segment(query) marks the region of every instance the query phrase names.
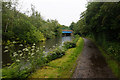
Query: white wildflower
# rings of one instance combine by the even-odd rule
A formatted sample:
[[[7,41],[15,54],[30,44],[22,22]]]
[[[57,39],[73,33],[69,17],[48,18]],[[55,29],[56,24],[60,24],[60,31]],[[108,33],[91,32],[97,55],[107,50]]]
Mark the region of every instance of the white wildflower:
[[[18,60],[17,58],[16,62],[20,62],[19,58]]]
[[[21,46],[23,46],[23,44],[18,45]]]
[[[21,57],[23,54],[20,54]]]
[[[36,50],[36,52],[39,52],[39,50]]]
[[[32,48],[35,48],[35,46],[32,46]]]
[[[31,56],[35,54],[33,53],[32,53]]]
[[[25,47],[24,49],[21,50],[24,51],[25,51]]]
[[[9,51],[7,50],[4,51],[5,53]]]
[[[25,51],[29,51],[26,47],[25,50]]]
[[[14,54],[13,57],[15,57],[19,54]]]
[[[19,53],[23,51],[19,50],[18,53],[19,51]]]
[[[34,51],[34,49],[30,49],[33,51]]]
[[[35,42],[33,45],[35,46]]]
[[[12,53],[15,54],[16,54],[16,52]]]
[[[13,43],[16,43],[14,40]]]

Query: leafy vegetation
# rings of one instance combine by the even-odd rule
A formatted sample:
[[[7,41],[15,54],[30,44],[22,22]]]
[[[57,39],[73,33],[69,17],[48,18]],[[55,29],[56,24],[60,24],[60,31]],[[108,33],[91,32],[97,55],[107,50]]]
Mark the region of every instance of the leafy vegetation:
[[[47,62],[45,56],[44,58],[44,53],[42,49],[43,48],[36,47],[36,44],[31,45],[33,46],[28,45],[27,47],[25,44],[25,46],[22,44],[18,45],[21,47],[25,47],[23,49],[21,48],[18,49],[18,52],[17,49],[14,53],[13,50],[14,48],[16,43],[14,40],[14,42],[9,44],[9,46],[5,46],[5,49],[7,49],[3,52],[8,53],[9,53],[13,62],[12,64],[8,66],[3,68],[2,71],[2,78],[26,78],[29,74],[35,70],[35,68],[43,66],[46,62]]]
[[[64,44],[64,48],[67,49],[76,47],[76,44],[72,42],[65,42]]]
[[[8,66],[9,67],[4,67],[2,70],[2,78],[24,78],[28,77],[31,73],[32,71],[33,73],[35,69],[44,65],[52,60],[63,56],[65,51],[59,48],[50,53],[52,53],[52,55],[49,55],[49,57],[44,54],[48,54],[43,51],[44,46],[42,47],[38,47],[35,45],[39,42],[44,41],[47,39],[53,38],[57,36],[61,36],[62,32],[61,28],[63,27],[57,22],[59,21],[55,20],[49,20],[45,21],[42,17],[35,9],[33,5],[31,5],[32,14],[29,16],[17,10],[16,7],[17,3],[11,2],[3,2],[2,5],[2,19],[3,17],[2,24],[2,35],[3,41],[2,43],[4,47],[3,48],[3,54],[10,54],[10,56],[12,59],[13,63]],[[52,59],[49,59],[50,58]]]
[[[33,72],[38,68],[40,68],[44,66],[51,61],[56,59],[59,58],[60,58],[65,55],[65,51],[69,49],[70,48],[72,48],[70,44],[69,45],[67,44],[62,45],[64,46],[60,46],[54,49],[54,50],[47,53],[48,52],[43,51],[44,46],[39,48],[40,47],[37,47],[35,43],[32,45],[27,45],[19,44],[20,48],[18,49],[16,49],[15,53],[14,51],[15,47],[17,43],[18,42],[12,41],[14,42],[8,42],[9,45],[4,47],[6,48],[5,49],[4,53],[9,53],[12,59],[13,63],[8,65],[10,66],[8,67],[4,67],[2,70],[2,78],[26,78]],[[72,43],[71,41],[70,43]],[[75,47],[74,45],[73,47]],[[16,73],[17,71],[17,75]],[[23,47],[25,48],[22,48]]]
[[[70,78],[74,70],[76,63],[75,64],[77,57],[82,50],[83,46],[83,40],[82,38],[78,38],[79,36],[77,35],[82,35],[83,37],[87,37],[91,38],[98,44],[102,47],[103,47],[106,52],[104,52],[100,49],[104,56],[105,56],[108,63],[118,78],[119,76],[119,72],[117,72],[118,67],[120,64],[120,42],[119,44],[120,38],[120,23],[120,3],[115,2],[113,3],[103,3],[95,2],[97,3],[92,2],[87,4],[87,10],[82,13],[81,14],[80,20],[76,23],[72,22],[70,26],[69,27],[62,25],[59,24],[57,20],[49,20],[49,18],[46,22],[42,17],[41,14],[36,11],[34,6],[32,4],[31,7],[32,14],[30,15],[29,16],[17,10],[16,7],[17,3],[11,2],[3,2],[2,5],[2,35],[3,40],[2,44],[6,47],[4,48],[3,49],[4,53],[9,53],[13,61],[13,64],[8,67],[6,67],[2,69],[3,73],[3,78],[27,78],[30,74],[32,78],[39,78],[37,77],[46,78]],[[47,39],[53,38],[56,36],[61,36],[62,29],[73,30],[76,38],[73,42],[68,42],[64,43],[64,46],[56,48],[56,49],[48,53],[45,53],[42,48],[38,48],[35,44],[39,42],[44,41]],[[39,68],[40,66],[40,69],[42,65],[43,68],[41,69],[31,75],[31,73],[35,71],[35,69]],[[16,49],[17,45],[21,46],[19,47],[21,48]]]
[[[76,44],[76,47],[75,48],[71,48],[66,51],[64,56],[60,58],[56,59],[52,61],[42,68],[36,70],[36,72],[32,74],[29,78],[70,78],[72,75],[75,69],[76,65],[76,61],[82,50],[83,48],[84,42],[85,41],[81,38],[80,37]]]
[[[59,47],[53,50],[54,51],[48,52],[47,58],[49,62],[50,61],[51,61],[61,57],[64,55],[65,55],[65,49],[63,47]]]
[[[23,44],[23,42],[32,43],[36,43],[40,41],[44,41],[45,39],[54,38],[56,36],[60,36],[61,34],[61,26],[58,22],[57,20],[49,20],[45,21],[37,11],[35,11],[35,9],[33,5],[31,6],[32,14],[29,16],[26,15],[22,13],[17,10],[15,5],[16,5],[15,3],[11,2],[3,2],[2,5],[2,14],[3,12],[2,19],[3,17],[2,23],[3,29],[2,27],[3,39],[4,43],[8,41],[8,40],[13,41],[18,41],[18,40],[22,42]]]
[[[81,14],[80,20],[76,23],[73,22],[70,26],[71,30],[72,28],[74,32],[74,34],[78,34],[83,36],[84,37],[88,37],[92,39],[106,51],[106,55],[107,55],[112,58],[108,59],[110,60],[114,60],[118,63],[116,64],[120,64],[120,42],[119,44],[120,38],[120,26],[119,28],[120,24],[119,25],[120,21],[120,3],[118,2],[113,2],[109,3],[105,2],[106,3],[102,2],[103,3],[99,2],[90,2],[92,3],[88,3],[87,8],[87,10],[82,13]]]
[[[107,62],[109,66],[112,70],[112,71],[119,79],[120,75],[119,77],[120,73],[120,69],[119,65],[115,60],[111,59],[111,56],[107,55],[103,49],[99,47],[99,49],[102,53],[104,57],[105,57]]]
[[[62,30],[71,30],[68,26],[62,25]]]

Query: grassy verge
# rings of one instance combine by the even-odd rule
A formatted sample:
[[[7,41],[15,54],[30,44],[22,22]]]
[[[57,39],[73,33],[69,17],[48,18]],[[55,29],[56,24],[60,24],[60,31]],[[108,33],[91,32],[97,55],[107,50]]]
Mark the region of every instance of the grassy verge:
[[[73,72],[75,69],[76,65],[76,61],[82,50],[83,49],[84,41],[82,38],[79,38],[78,42],[76,43],[76,47],[74,48],[68,49],[63,57],[62,57],[58,59],[54,60],[47,64],[47,66],[42,67],[44,68],[39,69],[28,78],[70,78],[72,76]]]
[[[105,58],[108,65],[112,70],[112,71],[117,78],[120,78],[120,65],[117,61],[112,58],[111,57],[111,56],[106,53],[108,52],[106,52],[99,46],[98,46],[96,42],[90,38],[87,37],[87,39],[88,39],[95,43],[96,47],[97,46],[104,57]]]
[[[115,75],[116,77],[120,78],[120,66],[119,65],[115,60],[111,59],[111,57],[105,53],[105,51],[101,48],[99,46],[99,50],[103,53],[102,54],[105,58],[108,65],[112,70],[112,71]]]

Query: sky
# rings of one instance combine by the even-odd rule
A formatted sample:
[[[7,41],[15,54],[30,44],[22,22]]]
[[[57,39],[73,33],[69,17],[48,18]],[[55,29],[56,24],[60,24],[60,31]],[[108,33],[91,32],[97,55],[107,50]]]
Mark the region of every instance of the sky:
[[[18,0],[19,3],[18,8],[21,12],[26,13],[26,12],[31,10],[31,5],[32,3],[35,7],[35,10],[39,12],[40,12],[40,13],[45,20],[50,19],[54,20],[56,19],[61,25],[65,25],[68,26],[73,22],[77,22],[79,20],[81,12],[85,11],[86,10],[87,0]]]

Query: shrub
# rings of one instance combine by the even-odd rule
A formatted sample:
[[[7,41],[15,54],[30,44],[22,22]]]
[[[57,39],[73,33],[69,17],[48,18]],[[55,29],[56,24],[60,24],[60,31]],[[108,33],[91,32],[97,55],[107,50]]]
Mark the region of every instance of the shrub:
[[[110,42],[108,43],[107,44],[105,47],[106,50],[109,55],[114,59],[119,62],[120,60],[120,53],[119,55],[120,49],[120,45],[119,47],[120,44],[118,43],[112,42],[111,44]]]
[[[54,50],[48,53],[47,57],[46,57],[48,61],[48,62],[55,59],[62,57],[64,54],[65,56],[65,49],[63,47],[59,47]]]
[[[3,73],[2,77],[5,78],[25,78],[29,76],[27,75],[31,74],[29,73],[35,70],[35,68],[39,66],[39,67],[46,63],[46,58],[42,57],[45,55],[43,55],[43,51],[42,48],[37,47],[35,43],[32,45],[31,46],[29,45],[20,44],[18,45],[20,48],[14,52],[15,47],[16,49],[16,44],[18,44],[18,43],[14,41],[12,42],[8,41],[8,44],[10,45],[6,46],[5,45],[5,49],[4,53],[9,53],[11,58],[14,63],[13,63],[8,67],[4,67],[2,70],[2,75]]]
[[[63,47],[66,49],[72,48],[76,47],[76,44],[73,42],[65,42]]]
[[[73,44],[74,42],[76,44],[80,37],[79,35],[75,35],[73,40]]]
[[[3,78],[27,78],[31,73],[32,72],[37,68],[43,66],[47,63],[58,58],[63,57],[61,56],[65,55],[65,51],[70,48],[72,48],[76,46],[75,43],[71,42],[66,42],[65,41],[64,46],[60,46],[53,50],[54,51],[48,52],[47,57],[45,54],[44,56],[44,51],[41,49],[35,46],[37,45],[33,44],[32,46],[28,46],[24,47],[24,45],[22,44],[18,45],[25,48],[22,49],[19,49],[19,50],[15,52],[11,51],[15,48],[12,48],[16,46],[14,45],[18,42],[13,41],[15,42],[9,42],[8,40],[8,44],[10,45],[6,46],[5,47],[5,51],[3,52],[8,53],[9,51],[11,55],[11,59],[12,58],[14,62],[11,66],[3,68],[2,71],[3,69]]]

